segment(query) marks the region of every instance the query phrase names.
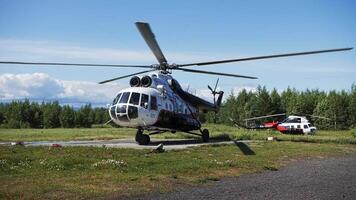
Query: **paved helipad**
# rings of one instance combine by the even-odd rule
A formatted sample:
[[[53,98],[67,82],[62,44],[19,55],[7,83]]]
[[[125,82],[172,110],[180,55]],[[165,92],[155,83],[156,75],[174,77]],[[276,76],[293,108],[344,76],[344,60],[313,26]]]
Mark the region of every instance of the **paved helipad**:
[[[23,142],[24,146],[52,146],[53,144],[57,144],[63,146],[83,146],[102,147],[123,148],[146,149],[155,149],[158,145],[162,144],[164,145],[164,149],[168,150],[177,149],[182,149],[190,147],[195,147],[204,145],[229,144],[234,144],[234,141],[225,141],[213,140],[208,143],[204,143],[200,140],[194,139],[152,139],[149,145],[139,145],[132,139],[113,139],[111,140],[88,140],[66,141],[41,141],[27,142]],[[0,145],[11,145],[11,142],[1,142]],[[251,142],[249,141],[237,141],[240,142]]]

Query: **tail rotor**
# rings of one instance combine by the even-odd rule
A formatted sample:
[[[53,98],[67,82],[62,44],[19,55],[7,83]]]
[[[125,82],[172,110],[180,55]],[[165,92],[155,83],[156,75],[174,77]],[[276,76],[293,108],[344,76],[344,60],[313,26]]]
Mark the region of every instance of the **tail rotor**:
[[[209,91],[210,89],[212,96],[213,94],[213,100],[214,104],[216,107],[216,109],[214,115],[214,123],[216,123],[216,114],[220,106],[222,100],[223,92],[224,91],[217,91],[217,87],[219,82],[219,78],[218,78],[215,84],[215,86],[213,90],[212,87],[208,85]],[[219,95],[217,99],[216,100],[216,95]]]

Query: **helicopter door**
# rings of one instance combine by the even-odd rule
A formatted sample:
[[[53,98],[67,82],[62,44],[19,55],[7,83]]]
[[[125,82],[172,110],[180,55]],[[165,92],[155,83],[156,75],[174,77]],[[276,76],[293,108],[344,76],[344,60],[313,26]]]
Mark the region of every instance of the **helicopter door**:
[[[143,125],[145,126],[149,119],[149,95],[145,94],[141,94],[141,98],[140,102],[139,113],[140,113],[139,116],[141,120],[142,124]]]
[[[151,120],[156,121],[157,115],[158,117],[158,112],[157,97],[152,95],[149,97],[151,97],[150,100],[150,116]]]

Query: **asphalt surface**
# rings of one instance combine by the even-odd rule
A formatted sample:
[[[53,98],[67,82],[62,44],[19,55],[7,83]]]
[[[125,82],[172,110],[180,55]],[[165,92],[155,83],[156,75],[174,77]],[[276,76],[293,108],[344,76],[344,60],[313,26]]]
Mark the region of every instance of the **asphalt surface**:
[[[221,144],[231,144],[235,143],[232,141],[216,140],[212,140],[208,143],[204,143],[199,139],[152,139],[149,145],[139,145],[132,139],[114,139],[110,140],[83,140],[77,141],[79,140],[73,141],[45,141],[23,142],[23,146],[50,146],[54,145],[69,146],[82,146],[99,147],[106,146],[104,147],[121,148],[147,149],[157,149],[158,145],[163,144],[163,148],[166,150],[180,149],[184,149],[190,147],[195,147],[204,145]],[[12,145],[12,142],[0,142],[0,145]],[[251,141],[237,141],[240,143],[247,143]]]
[[[278,200],[295,199],[356,199],[356,154],[352,156],[296,161],[283,168],[278,171],[269,171],[257,174],[245,175],[234,178],[228,178],[213,182],[203,186],[186,188],[182,187],[175,192],[166,194],[151,194],[147,196],[135,198],[138,199],[218,199],[272,199]]]

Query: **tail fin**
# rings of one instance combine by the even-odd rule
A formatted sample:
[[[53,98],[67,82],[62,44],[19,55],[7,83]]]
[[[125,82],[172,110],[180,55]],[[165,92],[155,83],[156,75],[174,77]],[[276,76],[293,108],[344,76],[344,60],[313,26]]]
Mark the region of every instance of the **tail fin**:
[[[222,91],[220,91],[219,94],[218,98],[215,105],[216,109],[219,110],[221,105],[224,92]]]

